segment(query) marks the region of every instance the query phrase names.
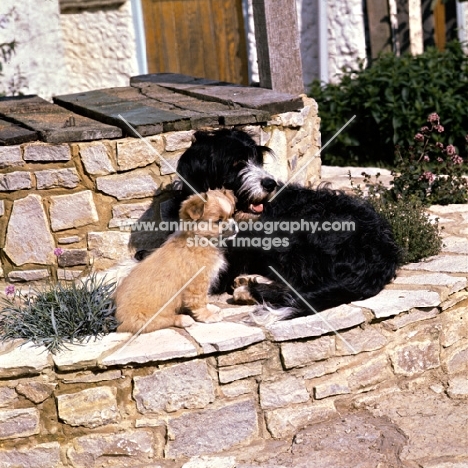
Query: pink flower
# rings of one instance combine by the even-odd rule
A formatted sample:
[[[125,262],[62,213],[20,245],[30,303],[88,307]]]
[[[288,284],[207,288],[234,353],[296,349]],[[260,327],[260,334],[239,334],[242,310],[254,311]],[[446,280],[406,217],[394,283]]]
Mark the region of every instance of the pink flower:
[[[456,154],[456,149],[454,145],[447,145],[446,149],[447,155],[451,156]]]
[[[437,113],[431,113],[428,117],[427,121],[432,123],[437,122],[439,122],[440,119]]]
[[[423,159],[425,162],[429,162],[430,160],[429,156],[428,155],[424,155]]]
[[[444,132],[444,127],[441,125],[437,125],[433,127],[439,132],[437,133],[440,133]]]
[[[61,248],[55,248],[53,253],[58,257],[62,255],[63,253],[63,249]]]
[[[422,133],[418,133],[414,136],[414,140],[417,141],[424,141],[424,135],[420,134]]]
[[[451,159],[454,165],[459,165],[463,164],[463,158],[456,154],[452,156]]]
[[[421,127],[420,131],[424,133],[430,132],[429,131],[429,127],[425,126]]]
[[[444,145],[440,142],[436,142],[435,145],[437,147],[441,149],[444,149]]]
[[[421,176],[419,179],[425,179],[429,181],[429,183],[432,183],[434,181],[435,177],[433,173],[429,171],[425,171]]]
[[[438,157],[437,159],[437,163],[438,161],[439,163],[443,162],[443,159],[440,157]]]
[[[5,289],[5,293],[7,296],[16,294],[15,293],[15,286],[13,285],[8,285]]]

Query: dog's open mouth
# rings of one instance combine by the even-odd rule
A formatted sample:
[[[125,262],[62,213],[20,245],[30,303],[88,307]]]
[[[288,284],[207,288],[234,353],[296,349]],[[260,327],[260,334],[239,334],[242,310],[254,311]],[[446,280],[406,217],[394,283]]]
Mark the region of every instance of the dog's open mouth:
[[[259,203],[261,204],[250,204],[249,207],[249,211],[255,214],[259,214],[262,213],[264,208],[263,203]]]

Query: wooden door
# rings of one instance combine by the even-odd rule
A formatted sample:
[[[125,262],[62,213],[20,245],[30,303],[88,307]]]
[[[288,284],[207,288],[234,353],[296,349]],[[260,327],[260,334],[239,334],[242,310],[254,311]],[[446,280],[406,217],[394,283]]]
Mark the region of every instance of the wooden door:
[[[242,0],[142,0],[147,50],[148,73],[172,72],[248,85],[248,70],[244,22],[242,10]]]

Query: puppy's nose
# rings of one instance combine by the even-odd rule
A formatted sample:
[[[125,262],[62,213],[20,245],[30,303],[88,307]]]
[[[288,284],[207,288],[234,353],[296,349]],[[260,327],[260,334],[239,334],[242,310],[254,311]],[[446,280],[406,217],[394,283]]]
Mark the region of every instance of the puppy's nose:
[[[261,185],[267,192],[271,192],[276,188],[277,184],[275,180],[271,178],[265,178],[261,180]]]

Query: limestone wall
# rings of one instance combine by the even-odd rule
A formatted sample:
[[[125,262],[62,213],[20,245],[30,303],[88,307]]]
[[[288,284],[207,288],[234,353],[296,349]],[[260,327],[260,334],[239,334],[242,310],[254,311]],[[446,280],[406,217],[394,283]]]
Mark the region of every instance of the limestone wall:
[[[5,275],[8,281],[32,281],[50,277],[71,278],[81,273],[90,265],[99,270],[110,267],[145,245],[156,246],[160,240],[154,232],[132,233],[121,229],[122,224],[139,220],[160,222],[161,203],[171,196],[170,191],[175,175],[173,170],[162,161],[167,160],[174,167],[183,151],[190,145],[193,131],[177,131],[146,137],[144,142],[136,137],[80,143],[55,144],[36,142],[20,145],[0,147],[0,275]],[[307,98],[303,110],[275,115],[268,124],[246,127],[259,142],[272,148],[278,156],[266,161],[266,169],[283,181],[292,173],[307,161],[308,166],[295,180],[301,183],[317,183],[320,172],[320,158],[318,152],[320,145],[319,120],[315,101]],[[64,250],[58,261],[53,252],[58,246]]]
[[[56,355],[50,355],[42,349],[11,342],[0,345],[0,465],[42,468],[68,467],[87,468],[110,466],[211,467],[245,468],[264,465],[265,460],[288,448],[292,436],[305,426],[318,427],[324,421],[339,421],[347,411],[362,409],[385,421],[385,425],[400,424],[401,446],[394,448],[408,466],[443,466],[418,462],[445,455],[450,462],[465,454],[466,442],[463,430],[466,418],[468,335],[466,323],[466,273],[455,278],[442,275],[435,284],[429,273],[419,274],[414,264],[406,272],[403,283],[369,300],[328,310],[317,315],[274,324],[264,329],[245,321],[248,306],[223,306],[224,321],[216,324],[197,324],[185,329],[165,329],[131,339],[131,335],[114,333],[81,346],[76,345]],[[363,425],[357,428],[362,466],[371,467],[387,453],[388,438],[367,440],[371,435]],[[308,457],[322,457],[320,447],[308,447]],[[400,409],[402,399],[410,391],[414,402]],[[212,457],[212,462],[195,462],[199,456]],[[376,450],[370,454],[366,452],[368,444]],[[260,465],[242,464],[254,460]],[[345,460],[345,448],[340,445]]]

